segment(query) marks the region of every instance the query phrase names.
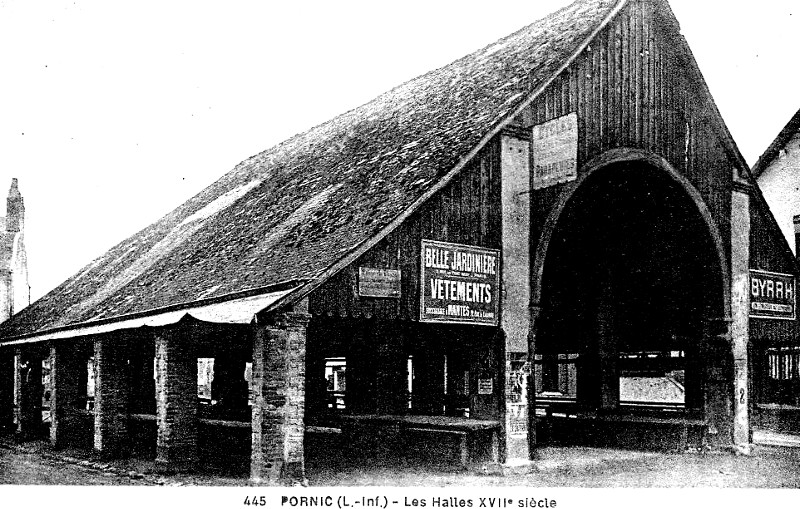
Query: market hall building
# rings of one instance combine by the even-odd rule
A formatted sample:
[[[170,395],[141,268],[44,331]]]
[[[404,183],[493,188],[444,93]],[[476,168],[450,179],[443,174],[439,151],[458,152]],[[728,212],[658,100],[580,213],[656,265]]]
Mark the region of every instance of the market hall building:
[[[108,456],[143,455],[167,471],[203,468],[220,453],[245,456],[254,483],[302,477],[305,461],[320,447],[335,455],[342,447],[381,447],[460,462],[529,460],[544,442],[668,448],[750,449],[749,341],[752,335],[794,326],[794,259],[786,257],[752,185],[746,165],[717,110],[667,2],[586,0],[574,3],[462,59],[399,86],[368,103],[248,159],[167,216],[118,245],[1,326],[2,422],[21,438],[48,438],[55,447],[84,447]],[[765,270],[763,311],[783,319],[751,318],[750,268]]]

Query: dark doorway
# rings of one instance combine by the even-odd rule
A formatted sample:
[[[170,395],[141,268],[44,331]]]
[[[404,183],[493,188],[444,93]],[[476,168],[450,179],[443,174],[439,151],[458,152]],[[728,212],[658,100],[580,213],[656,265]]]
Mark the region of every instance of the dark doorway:
[[[672,176],[643,163],[624,162],[602,168],[587,176],[571,197],[557,220],[544,261],[541,294],[542,311],[537,323],[534,380],[539,420],[581,416],[597,417],[626,414],[671,419],[702,415],[704,403],[702,347],[713,304],[721,301],[717,251],[695,202]]]

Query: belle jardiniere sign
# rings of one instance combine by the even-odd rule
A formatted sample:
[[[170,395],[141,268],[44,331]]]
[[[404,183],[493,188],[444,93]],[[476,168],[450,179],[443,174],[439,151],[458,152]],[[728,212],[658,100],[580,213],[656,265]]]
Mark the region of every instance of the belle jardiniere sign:
[[[466,245],[449,243],[423,239],[421,244],[420,283],[420,321],[438,323],[461,323],[491,325],[497,325],[499,314],[499,289],[500,255],[498,250]]]

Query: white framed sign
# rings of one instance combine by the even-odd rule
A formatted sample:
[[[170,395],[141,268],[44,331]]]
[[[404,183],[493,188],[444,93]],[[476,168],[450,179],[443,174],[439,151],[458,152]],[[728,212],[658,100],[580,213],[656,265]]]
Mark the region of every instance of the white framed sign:
[[[532,185],[533,189],[545,188],[556,184],[576,180],[577,173],[578,123],[577,113],[573,112],[532,127],[531,148]]]

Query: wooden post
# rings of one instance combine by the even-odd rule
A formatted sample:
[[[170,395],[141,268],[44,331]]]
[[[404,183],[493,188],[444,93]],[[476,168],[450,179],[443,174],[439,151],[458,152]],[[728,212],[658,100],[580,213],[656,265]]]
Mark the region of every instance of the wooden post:
[[[733,440],[737,453],[750,454],[750,434],[748,369],[749,315],[750,300],[749,285],[749,267],[750,251],[749,247],[750,221],[749,186],[736,182],[732,193],[731,212],[731,336],[733,355],[733,381],[734,399]]]
[[[529,310],[531,294],[530,287],[530,181],[529,140],[504,134],[501,139],[502,260],[501,328],[504,332],[504,343],[505,381],[502,394],[504,408],[503,439],[504,462],[530,460],[530,440],[528,384],[530,370],[529,353],[529,336],[531,317]]]

